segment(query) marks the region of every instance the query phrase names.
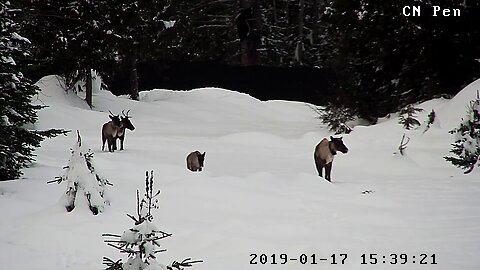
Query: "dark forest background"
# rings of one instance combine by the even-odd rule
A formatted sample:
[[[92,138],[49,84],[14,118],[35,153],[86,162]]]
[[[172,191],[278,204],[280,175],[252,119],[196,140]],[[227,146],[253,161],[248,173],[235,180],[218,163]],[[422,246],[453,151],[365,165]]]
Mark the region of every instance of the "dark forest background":
[[[173,0],[139,0],[135,1],[117,0],[32,1],[18,0],[11,3],[21,11],[16,17],[21,23],[21,34],[31,40],[32,54],[20,61],[25,70],[24,74],[35,80],[47,74],[62,74],[71,84],[81,77],[86,80],[85,91],[91,91],[91,69],[96,70],[104,79],[108,88],[115,94],[129,93],[133,99],[138,99],[138,91],[153,88],[186,89],[208,86],[222,87],[244,92],[261,99],[284,99],[305,101],[320,105],[329,102],[348,108],[359,116],[374,122],[376,118],[398,110],[408,104],[445,94],[454,94],[467,84],[480,77],[480,1],[474,0],[403,1],[381,0]],[[433,5],[461,10],[461,17],[432,17],[431,12]],[[422,17],[405,17],[401,9],[406,5],[422,6]]]

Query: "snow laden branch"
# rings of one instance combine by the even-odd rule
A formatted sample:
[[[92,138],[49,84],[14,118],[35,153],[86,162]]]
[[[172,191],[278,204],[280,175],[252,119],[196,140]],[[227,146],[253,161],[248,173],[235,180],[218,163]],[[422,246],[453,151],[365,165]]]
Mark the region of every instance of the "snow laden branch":
[[[151,270],[155,269],[168,270],[181,270],[196,263],[203,262],[200,260],[194,260],[187,258],[180,262],[175,261],[169,265],[160,264],[157,260],[157,254],[166,251],[166,249],[161,248],[160,241],[173,235],[160,230],[153,222],[153,210],[158,208],[158,197],[160,194],[160,190],[154,191],[154,176],[152,170],[149,175],[147,170],[145,181],[145,192],[140,199],[140,193],[137,189],[137,200],[136,216],[127,214],[134,222],[134,226],[126,231],[121,235],[113,234],[101,234],[105,238],[104,242],[108,245],[128,255],[128,260],[123,263],[121,259],[115,261],[106,257],[103,258],[103,263],[108,267],[107,270],[140,270],[147,269]]]
[[[112,185],[107,179],[100,176],[97,172],[93,157],[93,153],[89,148],[87,151],[82,143],[79,131],[77,131],[77,142],[71,150],[71,156],[69,160],[68,165],[64,167],[65,173],[61,176],[59,176],[52,180],[46,183],[62,183],[63,181],[67,182],[67,189],[64,195],[63,199],[66,210],[70,212],[74,210],[78,192],[80,190],[86,198],[91,212],[95,215],[103,211],[105,206],[109,205],[109,201],[105,197],[105,192],[108,185]]]

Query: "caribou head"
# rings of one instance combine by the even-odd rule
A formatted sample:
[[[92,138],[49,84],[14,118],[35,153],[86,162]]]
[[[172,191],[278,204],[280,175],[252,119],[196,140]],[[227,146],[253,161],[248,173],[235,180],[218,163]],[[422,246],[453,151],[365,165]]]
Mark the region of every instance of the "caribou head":
[[[121,122],[122,125],[120,126],[124,129],[128,129],[132,131],[136,129],[135,128],[131,122],[130,120],[131,116],[129,116],[129,114],[130,110],[129,110],[125,113],[123,109],[122,111]]]

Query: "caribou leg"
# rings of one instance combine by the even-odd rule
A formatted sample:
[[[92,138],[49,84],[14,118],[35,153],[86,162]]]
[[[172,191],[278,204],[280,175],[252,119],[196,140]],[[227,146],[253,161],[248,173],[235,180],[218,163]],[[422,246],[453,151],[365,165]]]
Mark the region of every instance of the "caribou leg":
[[[120,137],[119,136],[120,142],[120,150],[124,150],[124,136]]]
[[[112,138],[108,138],[107,140],[109,152],[114,152],[115,149],[114,146],[115,139]]]
[[[326,165],[325,170],[326,168],[326,175],[325,179],[329,181],[330,183],[331,181],[331,173],[332,165],[333,161],[331,162],[330,163]]]
[[[316,168],[320,177],[323,177],[323,173],[322,173],[324,165],[321,161],[315,161]]]

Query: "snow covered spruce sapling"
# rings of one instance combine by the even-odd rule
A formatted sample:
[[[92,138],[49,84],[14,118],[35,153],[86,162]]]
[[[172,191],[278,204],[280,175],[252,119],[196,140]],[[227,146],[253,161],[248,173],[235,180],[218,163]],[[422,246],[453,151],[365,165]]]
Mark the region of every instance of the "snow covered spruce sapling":
[[[64,167],[65,171],[64,175],[48,182],[49,183],[57,182],[59,184],[65,180],[67,183],[67,189],[64,198],[65,207],[69,213],[75,208],[75,204],[80,190],[86,198],[91,212],[95,215],[103,211],[105,206],[109,205],[109,201],[105,199],[105,190],[107,185],[112,185],[108,180],[99,176],[96,170],[93,158],[93,154],[89,148],[88,150],[82,145],[81,136],[77,130],[77,142],[71,150],[71,156],[67,166]]]
[[[171,234],[159,230],[153,222],[153,218],[152,210],[158,209],[158,201],[157,197],[161,191],[154,191],[154,180],[153,171],[149,174],[147,170],[145,184],[145,193],[141,200],[137,189],[137,216],[128,215],[134,222],[134,226],[126,231],[121,235],[107,234],[101,235],[108,238],[105,241],[108,245],[128,254],[128,260],[124,263],[120,260],[115,261],[106,257],[103,258],[107,270],[171,270],[175,269],[180,270],[193,265],[191,264],[202,262],[201,260],[192,261],[190,257],[180,262],[175,261],[169,265],[164,265],[157,261],[157,253],[167,251],[160,248],[160,240],[171,236]]]
[[[409,130],[415,127],[416,126],[420,126],[420,122],[415,118],[416,113],[419,112],[423,111],[423,109],[414,107],[410,104],[400,110],[399,115],[399,124],[403,125],[405,129]]]
[[[459,126],[448,133],[455,134],[455,141],[452,145],[453,147],[450,152],[456,155],[456,157],[448,156],[444,158],[455,166],[456,166],[467,171],[463,172],[467,174],[471,172],[479,162],[480,154],[480,99],[478,92],[476,100],[472,100],[467,108],[467,115],[465,119],[463,119]]]

